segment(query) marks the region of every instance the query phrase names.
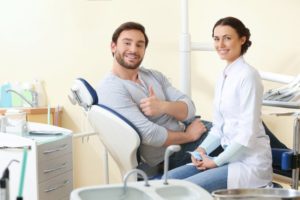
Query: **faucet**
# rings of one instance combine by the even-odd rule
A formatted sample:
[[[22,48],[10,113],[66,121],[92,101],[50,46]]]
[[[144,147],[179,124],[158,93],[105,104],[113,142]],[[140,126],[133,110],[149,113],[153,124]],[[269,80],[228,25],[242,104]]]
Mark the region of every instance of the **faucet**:
[[[167,174],[169,166],[169,157],[171,154],[171,153],[180,151],[181,148],[180,145],[171,145],[169,146],[168,146],[165,152],[164,161],[164,175],[163,173],[164,180],[164,184],[167,185],[168,185],[167,178]]]
[[[23,95],[16,91],[12,89],[7,89],[6,91],[7,93],[11,92],[16,94],[23,99],[26,103],[30,105],[30,107],[37,107],[38,103],[38,96],[37,92],[36,92],[32,90],[30,90],[30,91],[32,95],[32,102],[31,102],[23,96]]]
[[[145,172],[139,169],[133,169],[131,170],[125,174],[123,179],[124,185],[124,194],[126,193],[127,189],[127,183],[128,179],[131,175],[135,173],[140,174],[143,178],[145,182],[145,186],[148,187],[150,186],[148,182],[148,178]]]

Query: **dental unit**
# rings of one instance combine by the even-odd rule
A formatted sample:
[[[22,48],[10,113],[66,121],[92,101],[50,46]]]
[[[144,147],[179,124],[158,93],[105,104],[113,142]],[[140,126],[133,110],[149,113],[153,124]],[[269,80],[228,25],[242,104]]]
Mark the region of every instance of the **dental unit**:
[[[38,93],[32,90],[30,90],[32,97],[32,102],[31,102],[24,97],[26,96],[24,96],[15,90],[11,89],[6,90],[7,93],[12,92],[10,93],[14,93],[16,94],[21,98],[29,105],[31,106],[29,107],[37,107],[38,105]]]
[[[168,147],[167,148],[165,152],[164,161],[164,176],[163,174],[164,180],[164,184],[167,185],[168,185],[167,177],[167,173],[169,168],[169,157],[173,152],[177,152],[180,151],[181,148],[180,145],[171,145]]]

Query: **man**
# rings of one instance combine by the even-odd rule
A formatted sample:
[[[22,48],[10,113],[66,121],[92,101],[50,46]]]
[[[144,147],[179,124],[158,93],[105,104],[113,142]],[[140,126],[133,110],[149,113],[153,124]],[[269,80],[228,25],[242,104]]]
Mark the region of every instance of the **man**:
[[[99,103],[103,104],[113,109],[125,117],[134,124],[139,131],[142,139],[140,152],[143,160],[151,166],[157,165],[163,161],[165,149],[168,145],[177,144],[182,145],[182,150],[170,157],[170,169],[190,162],[190,156],[186,152],[187,150],[192,151],[198,146],[203,139],[202,135],[206,132],[207,128],[199,119],[195,119],[195,107],[190,98],[172,86],[164,75],[157,71],[144,68],[140,66],[144,57],[148,42],[148,38],[142,25],[134,22],[126,22],[116,29],[112,37],[111,48],[113,56],[113,63],[112,70],[102,81],[97,89],[99,99]],[[190,124],[185,127],[182,122],[189,122]]]

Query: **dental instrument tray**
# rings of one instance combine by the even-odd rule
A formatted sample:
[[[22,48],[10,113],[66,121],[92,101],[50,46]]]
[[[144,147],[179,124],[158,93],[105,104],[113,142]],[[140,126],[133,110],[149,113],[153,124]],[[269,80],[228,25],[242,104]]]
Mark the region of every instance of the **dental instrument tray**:
[[[33,131],[29,131],[28,134],[31,135],[48,135],[46,136],[52,135],[54,136],[61,135],[64,133],[57,131],[50,131],[36,130],[31,130]]]
[[[33,136],[55,136],[64,135],[62,134],[70,133],[70,130],[61,127],[53,126],[55,125],[44,124],[32,122],[28,122],[28,135]]]
[[[277,101],[267,100],[263,100],[263,105],[268,106],[278,107],[287,108],[296,109],[300,109],[300,102],[287,102]]]

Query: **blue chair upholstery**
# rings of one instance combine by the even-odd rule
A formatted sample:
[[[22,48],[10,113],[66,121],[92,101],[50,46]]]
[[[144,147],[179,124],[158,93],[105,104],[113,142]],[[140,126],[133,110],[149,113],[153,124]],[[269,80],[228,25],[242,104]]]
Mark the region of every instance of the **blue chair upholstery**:
[[[292,169],[299,168],[299,164],[296,163],[297,161],[296,157],[293,155],[293,151],[289,149],[273,148],[272,149],[273,166],[273,170],[275,174],[277,174],[288,177],[292,178]]]

